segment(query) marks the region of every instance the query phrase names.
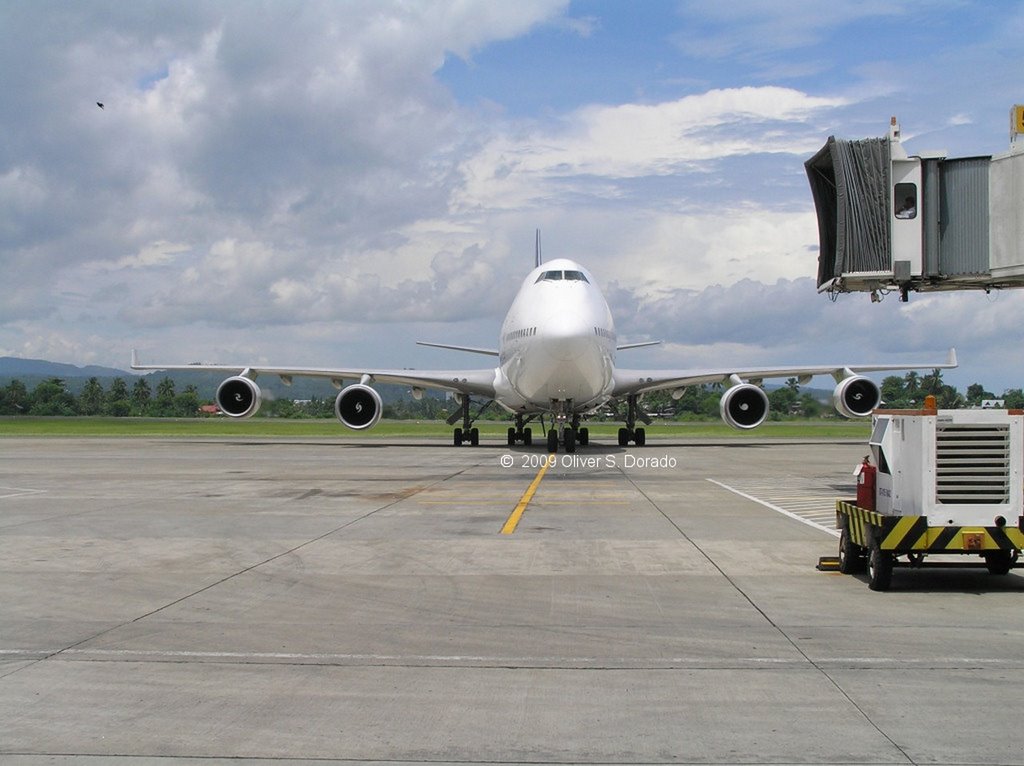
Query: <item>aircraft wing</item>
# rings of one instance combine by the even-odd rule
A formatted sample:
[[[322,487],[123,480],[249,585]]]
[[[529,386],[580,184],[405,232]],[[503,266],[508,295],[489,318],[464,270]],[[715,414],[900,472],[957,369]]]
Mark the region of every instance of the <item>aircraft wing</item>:
[[[946,361],[938,363],[867,364],[845,365],[841,364],[797,367],[793,366],[780,367],[670,370],[615,369],[612,397],[618,397],[660,390],[715,383],[727,383],[734,375],[745,382],[759,384],[764,378],[787,378],[794,377],[807,379],[819,375],[831,375],[838,381],[851,375],[871,372],[894,371],[913,369],[950,369],[958,366],[955,349],[950,348]]]
[[[438,348],[454,350],[465,352],[491,356],[501,356],[498,350],[464,346],[421,341],[416,341],[417,345]]]
[[[293,377],[303,377],[327,379],[340,388],[343,380],[361,381],[365,376],[367,383],[377,382],[440,390],[494,398],[496,368],[465,370],[425,370],[405,369],[339,368],[277,367],[265,365],[231,365],[215,364],[161,365],[141,364],[133,349],[131,370],[140,370],[216,372],[232,375],[241,375],[255,380],[259,375],[276,375],[289,385]]]

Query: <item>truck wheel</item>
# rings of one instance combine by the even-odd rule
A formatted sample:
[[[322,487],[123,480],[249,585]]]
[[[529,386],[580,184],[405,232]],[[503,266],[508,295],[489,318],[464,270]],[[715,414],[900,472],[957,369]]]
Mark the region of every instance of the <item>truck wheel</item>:
[[[859,546],[852,542],[847,525],[844,524],[841,530],[839,546],[839,571],[844,574],[857,574],[863,572],[865,565],[863,549]]]
[[[986,566],[990,574],[997,575],[1005,575],[1009,573],[1012,565],[1012,556],[1009,550],[988,551],[984,555]]]
[[[890,552],[881,550],[877,541],[872,541],[868,559],[868,567],[869,589],[876,591],[887,591],[891,584],[894,559]]]

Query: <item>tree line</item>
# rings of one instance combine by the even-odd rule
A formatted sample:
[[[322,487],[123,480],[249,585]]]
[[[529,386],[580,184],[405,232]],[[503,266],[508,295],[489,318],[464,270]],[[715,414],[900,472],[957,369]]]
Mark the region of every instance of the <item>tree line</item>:
[[[89,378],[77,396],[70,391],[64,379],[53,377],[38,383],[31,391],[18,379],[13,380],[0,390],[0,415],[64,416],[163,417],[191,417],[197,415],[201,405],[198,392],[194,386],[189,386],[177,393],[173,379],[165,378],[158,383],[154,393],[147,378],[138,378],[130,388],[124,378],[115,378],[106,390],[97,377]]]
[[[138,377],[130,387],[124,378],[115,378],[106,389],[97,377],[89,378],[77,395],[70,391],[64,379],[53,377],[40,382],[31,391],[17,378],[0,389],[0,415],[144,417],[196,417],[205,414],[200,408],[213,402],[201,400],[197,387],[190,384],[179,392],[173,379],[165,377],[152,388],[148,378]],[[1006,408],[1024,410],[1024,389],[1010,389],[997,396],[975,382],[963,393],[943,381],[941,369],[924,375],[912,371],[902,376],[895,375],[884,378],[881,385],[884,407],[907,409],[922,407],[926,395],[935,395],[939,408],[979,407],[984,400],[1002,399]],[[645,410],[655,416],[673,419],[712,419],[718,417],[722,385],[689,386],[677,400],[667,391],[651,393],[642,401]],[[796,378],[791,378],[783,385],[768,392],[772,419],[817,418],[832,414],[832,408],[801,388]],[[313,396],[310,400],[295,401],[285,398],[266,398],[259,413],[263,416],[291,418],[329,418],[334,416],[334,398]],[[410,398],[385,404],[383,417],[395,419],[443,419],[456,410],[456,404],[441,397],[425,396],[418,400]],[[508,417],[499,407],[491,407],[482,418],[502,420]],[[621,419],[622,413],[607,408],[602,414],[608,418]]]
[[[214,415],[212,399],[204,399],[195,385],[190,384],[178,391],[174,379],[165,377],[152,387],[148,378],[136,378],[130,387],[124,378],[114,378],[106,389],[97,377],[89,378],[76,396],[63,378],[53,377],[40,382],[31,390],[20,380],[14,379],[0,389],[0,416],[94,416],[117,417],[200,417]],[[258,416],[292,418],[334,418],[334,397],[314,397],[298,401],[275,397],[267,390]],[[446,416],[444,400],[425,396],[421,401],[401,401],[384,405],[384,417],[400,419],[407,418],[434,419]]]

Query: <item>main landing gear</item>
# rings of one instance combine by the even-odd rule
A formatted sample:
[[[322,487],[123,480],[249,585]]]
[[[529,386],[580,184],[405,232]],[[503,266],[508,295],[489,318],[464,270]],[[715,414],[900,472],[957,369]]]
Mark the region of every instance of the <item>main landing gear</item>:
[[[471,416],[470,411],[470,396],[462,394],[457,396],[460,406],[459,410],[447,419],[448,425],[453,425],[461,419],[464,425],[454,428],[453,438],[454,446],[461,446],[467,443],[472,446],[479,446],[479,429],[471,424],[492,404],[493,400],[488,401],[479,409],[475,415]]]
[[[646,424],[650,424],[650,418],[638,405],[638,395],[633,394],[627,397],[627,407],[626,426],[618,430],[618,445],[625,448],[632,440],[638,447],[646,445],[646,433],[643,427],[635,427],[638,419]]]
[[[631,429],[624,427],[618,430],[618,445],[622,447],[627,446],[632,440],[638,446],[644,446],[646,442],[646,433],[643,427]]]
[[[508,428],[508,446],[515,446],[517,442],[521,442],[525,446],[532,446],[532,429],[529,427],[524,427],[526,423],[530,422],[534,416],[530,416],[530,418],[524,419],[522,415],[515,415],[516,426]]]

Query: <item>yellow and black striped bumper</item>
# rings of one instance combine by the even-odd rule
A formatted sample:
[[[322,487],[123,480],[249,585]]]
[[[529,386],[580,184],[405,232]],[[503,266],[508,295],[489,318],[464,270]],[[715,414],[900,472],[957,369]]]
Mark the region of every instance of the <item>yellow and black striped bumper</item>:
[[[836,500],[837,525],[847,524],[851,541],[862,547],[869,547],[872,540],[877,539],[882,550],[901,552],[956,553],[980,552],[998,550],[1024,550],[1024,533],[1017,527],[938,526],[929,528],[927,516],[889,516],[866,510],[848,502]]]

